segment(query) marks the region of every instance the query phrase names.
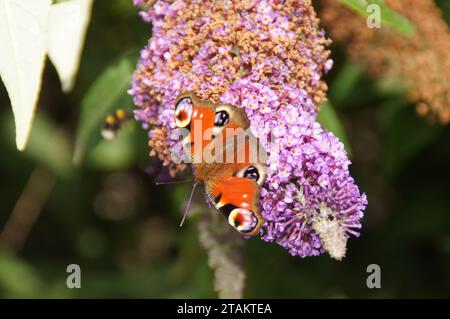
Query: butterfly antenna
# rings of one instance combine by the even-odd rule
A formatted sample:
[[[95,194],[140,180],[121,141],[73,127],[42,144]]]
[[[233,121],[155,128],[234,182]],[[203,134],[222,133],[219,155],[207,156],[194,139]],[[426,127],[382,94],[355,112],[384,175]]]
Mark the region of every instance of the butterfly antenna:
[[[189,199],[187,206],[182,219],[180,225],[180,227],[182,227],[189,211],[189,209],[194,192],[198,184],[198,182],[196,182],[193,186]]]
[[[165,182],[160,182],[156,181],[155,184],[156,186],[165,185],[179,184],[186,183],[191,183],[192,181],[192,179],[188,179],[190,180],[173,181]]]

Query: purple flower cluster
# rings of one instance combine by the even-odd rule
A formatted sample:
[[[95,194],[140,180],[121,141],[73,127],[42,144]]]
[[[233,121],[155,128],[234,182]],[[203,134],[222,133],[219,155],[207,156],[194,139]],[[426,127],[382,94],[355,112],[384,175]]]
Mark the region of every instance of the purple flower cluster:
[[[263,216],[266,220],[263,239],[267,241],[275,241],[290,251],[292,255],[306,256],[319,255],[323,250],[322,242],[314,229],[314,224],[324,220],[337,221],[346,233],[357,235],[364,209],[367,202],[365,195],[361,195],[348,170],[350,162],[342,144],[333,134],[322,129],[316,118],[312,101],[303,90],[288,86],[282,88],[283,95],[279,96],[267,86],[244,79],[236,81],[222,98],[221,102],[244,107],[252,123],[251,128],[254,134],[259,137],[265,149],[269,152],[268,167],[268,177],[261,193]],[[277,143],[270,143],[267,137],[271,134],[275,137]],[[254,105],[260,103],[264,105],[255,109]],[[276,110],[276,117],[272,110]]]
[[[135,112],[136,117],[146,128],[155,123],[169,132],[165,142],[170,150],[178,141],[169,134],[175,129],[173,105],[177,96],[182,92],[193,90],[201,97],[244,108],[250,121],[253,134],[260,139],[269,156],[267,164],[268,176],[261,193],[262,216],[266,219],[261,235],[264,240],[278,243],[291,253],[302,257],[318,255],[326,251],[336,259],[343,258],[348,234],[357,235],[367,200],[365,195],[360,193],[348,169],[350,163],[342,143],[331,133],[324,130],[316,120],[316,108],[324,87],[321,76],[333,66],[324,49],[326,42],[323,32],[319,30],[310,1],[305,2],[273,0],[254,1],[232,0],[222,2],[222,15],[216,15],[218,3],[214,1],[158,1],[148,10],[141,12],[142,19],[153,24],[153,35],[142,54],[130,91],[138,108]],[[141,5],[149,1],[135,0],[135,4]],[[243,32],[240,37],[232,37],[237,32]],[[228,14],[228,21],[219,20]]]

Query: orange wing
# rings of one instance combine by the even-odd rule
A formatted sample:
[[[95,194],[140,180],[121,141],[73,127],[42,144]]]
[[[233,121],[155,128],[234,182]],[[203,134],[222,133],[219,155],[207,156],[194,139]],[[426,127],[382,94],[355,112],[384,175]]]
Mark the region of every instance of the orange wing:
[[[190,93],[179,96],[175,109],[175,116],[176,124],[179,128],[186,129],[188,133],[182,141],[183,146],[185,153],[193,158],[195,163],[202,162],[202,153],[205,148],[213,139],[213,132],[215,112],[213,107],[209,103],[198,100],[195,96]]]
[[[215,206],[227,219],[230,225],[245,235],[256,235],[259,231],[263,223],[263,220],[259,213],[259,193],[260,187],[254,180],[238,177],[226,177],[219,180],[206,181],[206,190],[208,195],[215,205]]]
[[[250,141],[260,147],[258,140],[251,133],[247,140],[245,131],[250,125],[244,110],[228,105],[216,105],[209,101],[200,100],[192,93],[185,93],[179,97],[175,109],[175,115],[176,125],[180,128],[187,129],[187,135],[183,138],[182,143],[186,153],[192,157],[195,170],[195,179],[200,182],[205,182],[206,192],[217,208],[227,219],[231,226],[245,235],[257,235],[264,221],[259,212],[259,199],[261,186],[266,176],[264,161],[259,157],[252,160],[250,156]],[[205,161],[203,154],[209,155],[210,148],[213,161]],[[231,129],[242,129],[237,131]]]

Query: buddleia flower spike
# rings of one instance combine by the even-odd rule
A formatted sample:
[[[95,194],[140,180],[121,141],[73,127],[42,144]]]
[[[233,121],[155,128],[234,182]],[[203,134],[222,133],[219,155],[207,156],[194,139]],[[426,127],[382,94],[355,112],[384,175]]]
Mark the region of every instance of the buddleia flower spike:
[[[358,235],[367,199],[359,190],[349,172],[349,160],[342,143],[331,133],[323,129],[316,119],[320,103],[324,100],[327,87],[321,76],[333,67],[327,47],[330,43],[321,29],[311,1],[277,0],[176,1],[157,1],[142,11],[141,16],[152,25],[153,31],[147,47],[143,49],[130,91],[136,105],[135,116],[149,131],[151,143],[157,146],[155,154],[171,166],[170,152],[178,143],[174,113],[175,98],[182,93],[192,91],[201,99],[230,105],[244,109],[251,124],[251,131],[261,142],[268,154],[266,179],[261,189],[261,211],[265,222],[260,233],[262,240],[278,243],[293,255],[302,257],[318,255],[325,252],[337,259],[344,257],[348,236]],[[144,0],[134,0],[140,6],[150,3]]]

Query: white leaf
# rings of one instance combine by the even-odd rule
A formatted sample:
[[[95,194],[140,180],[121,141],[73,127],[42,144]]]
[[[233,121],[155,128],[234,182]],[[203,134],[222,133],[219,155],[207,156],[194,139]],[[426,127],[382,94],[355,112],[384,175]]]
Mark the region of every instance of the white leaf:
[[[24,150],[31,130],[31,126],[40,90],[43,69],[45,64],[47,36],[47,26],[51,0],[0,0],[0,74],[10,97],[16,125],[16,143],[19,150]]]
[[[93,0],[72,0],[51,5],[50,16],[48,42],[48,54],[58,73],[61,80],[62,88],[64,92],[70,92],[73,88],[78,70],[86,33],[90,19]]]

